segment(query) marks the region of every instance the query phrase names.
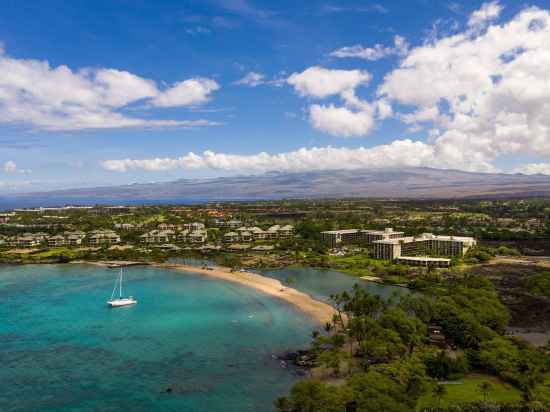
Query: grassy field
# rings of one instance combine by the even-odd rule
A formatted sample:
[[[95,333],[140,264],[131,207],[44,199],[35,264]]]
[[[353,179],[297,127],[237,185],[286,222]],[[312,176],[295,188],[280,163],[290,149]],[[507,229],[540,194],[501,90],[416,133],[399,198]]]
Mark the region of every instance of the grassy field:
[[[519,390],[508,384],[504,383],[495,377],[484,375],[476,375],[467,376],[461,380],[462,384],[450,384],[444,385],[447,392],[441,399],[440,406],[449,406],[461,403],[483,400],[483,395],[479,388],[481,382],[489,382],[492,387],[487,396],[487,401],[510,402],[515,402],[521,400],[521,394]],[[437,398],[431,394],[422,397],[419,401],[417,410],[422,410],[422,408],[433,407],[438,405]]]

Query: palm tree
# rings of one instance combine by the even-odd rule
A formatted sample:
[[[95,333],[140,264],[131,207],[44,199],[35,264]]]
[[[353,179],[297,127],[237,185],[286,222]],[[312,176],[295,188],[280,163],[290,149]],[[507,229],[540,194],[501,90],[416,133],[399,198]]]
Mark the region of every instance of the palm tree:
[[[438,384],[434,387],[433,392],[434,395],[437,399],[437,405],[439,408],[441,400],[447,393],[447,389],[444,385]]]
[[[484,403],[485,401],[486,403],[489,392],[492,390],[492,385],[488,382],[487,381],[483,381],[483,382],[479,384],[479,389],[480,391],[483,395]]]

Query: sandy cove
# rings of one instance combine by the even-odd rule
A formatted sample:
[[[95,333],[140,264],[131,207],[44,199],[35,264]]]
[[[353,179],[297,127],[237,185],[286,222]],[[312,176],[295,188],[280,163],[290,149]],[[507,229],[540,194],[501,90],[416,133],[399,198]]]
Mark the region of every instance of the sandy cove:
[[[215,266],[208,269],[181,264],[153,264],[152,266],[191,272],[240,284],[257,290],[268,295],[278,298],[295,306],[320,324],[324,324],[330,321],[335,313],[335,309],[327,304],[316,300],[306,294],[283,285],[279,280],[248,272],[232,272],[228,269],[223,267]]]

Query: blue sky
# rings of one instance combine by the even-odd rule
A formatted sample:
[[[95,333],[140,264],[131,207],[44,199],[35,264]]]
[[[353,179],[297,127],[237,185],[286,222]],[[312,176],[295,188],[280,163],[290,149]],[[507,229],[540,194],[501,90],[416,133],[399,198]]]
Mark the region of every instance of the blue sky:
[[[343,167],[422,166],[496,172],[550,173],[550,89],[550,72],[536,69],[549,61],[550,47],[548,40],[550,1],[511,2],[449,1],[269,1],[247,0],[197,1],[33,1],[23,2],[5,0],[0,7],[0,41],[4,47],[0,62],[0,137],[0,193],[263,172],[273,170],[293,171]]]

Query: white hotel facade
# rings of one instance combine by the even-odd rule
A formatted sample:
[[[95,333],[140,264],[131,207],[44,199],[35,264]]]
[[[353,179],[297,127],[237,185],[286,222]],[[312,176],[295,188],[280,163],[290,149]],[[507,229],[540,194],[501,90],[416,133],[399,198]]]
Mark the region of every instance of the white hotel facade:
[[[468,251],[478,243],[474,237],[451,236],[435,235],[431,233],[424,233],[419,236],[404,236],[404,232],[394,231],[391,227],[384,230],[366,230],[352,229],[321,232],[321,240],[331,248],[336,248],[348,244],[359,244],[371,247],[375,258],[395,261],[399,263],[419,265],[432,265],[445,267],[450,265],[451,258],[464,256]]]

